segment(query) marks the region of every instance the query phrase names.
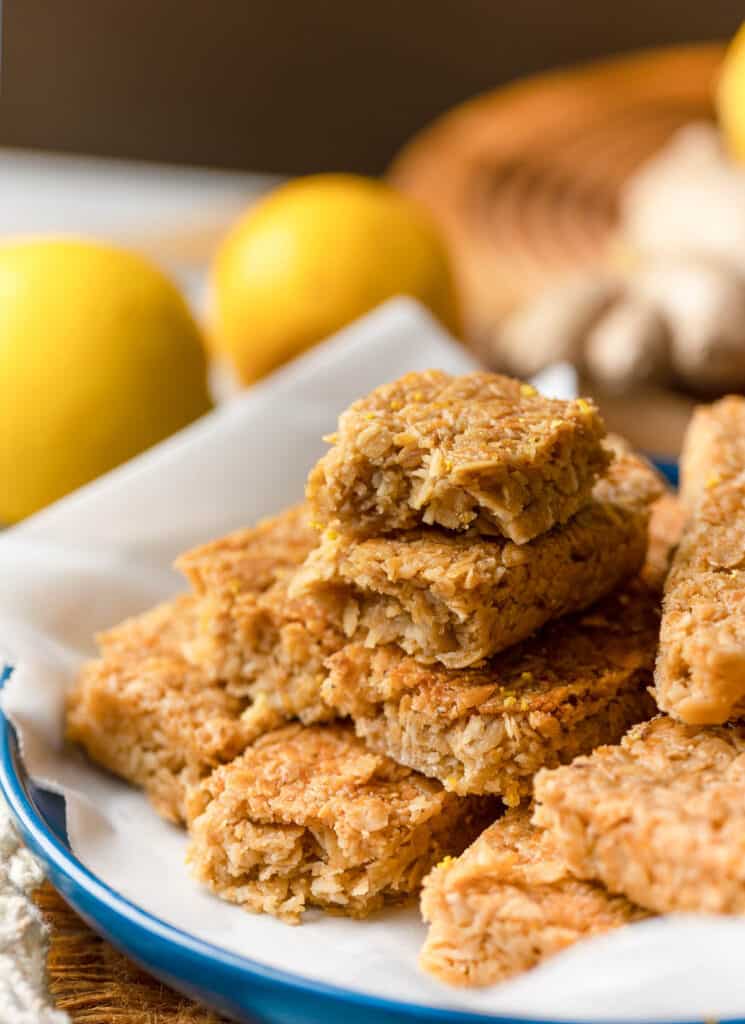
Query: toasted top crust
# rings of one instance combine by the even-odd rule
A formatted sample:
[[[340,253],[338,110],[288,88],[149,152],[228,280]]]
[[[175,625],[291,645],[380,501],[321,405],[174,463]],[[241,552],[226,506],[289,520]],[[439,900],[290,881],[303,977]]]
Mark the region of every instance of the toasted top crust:
[[[692,510],[709,489],[721,483],[731,482],[742,476],[745,465],[745,397],[731,394],[711,405],[697,407],[687,430],[681,455],[681,470],[680,493],[682,500]]]
[[[346,534],[327,529],[319,547],[313,550],[290,584],[290,596],[312,594],[329,601],[338,601],[345,609],[343,629],[352,639],[359,623],[379,641],[398,643],[421,660],[438,660],[452,668],[470,665],[528,635],[549,619],[589,605],[641,567],[646,548],[649,503],[663,491],[658,476],[645,461],[627,452],[616,457],[606,477],[596,484],[593,500],[565,525],[521,546],[500,538],[485,538],[475,530],[457,534],[434,528],[424,528],[356,542]]]
[[[240,718],[244,705],[218,687],[204,685],[204,676],[178,657],[154,655],[142,660],[117,655],[87,663],[81,670],[74,695],[71,699],[68,723],[70,739],[86,738],[85,719],[89,694],[94,702],[100,699],[99,694],[109,688],[116,689],[118,705],[131,707],[142,720],[152,719],[154,732],[164,749],[179,751],[183,758],[192,758],[204,765],[216,764],[235,756],[252,737]],[[78,730],[78,721],[84,724]]]
[[[633,727],[618,745],[605,746],[565,767],[544,774],[541,785],[556,787],[563,779],[565,796],[572,792],[572,784],[593,780],[602,788],[610,791],[620,787],[630,794],[636,789],[637,804],[641,806],[647,796],[659,789],[659,795],[667,802],[666,794],[682,803],[696,790],[703,795],[711,784],[715,790],[727,785],[728,774],[732,783],[730,794],[739,819],[745,818],[740,777],[745,767],[745,761],[737,761],[745,752],[745,726],[738,724],[711,727],[698,727],[677,722],[661,714],[650,721]],[[723,798],[722,792],[714,800],[712,791],[711,807]],[[719,811],[719,816],[726,816],[723,803]],[[691,813],[697,813],[695,807],[689,806]]]
[[[531,460],[543,449],[550,449],[560,434],[579,430],[598,441],[606,433],[595,404],[584,399],[569,401],[544,398],[532,386],[508,377],[486,372],[477,372],[454,377],[438,369],[422,372],[411,372],[391,383],[380,387],[356,402],[340,416],[337,444],[351,442],[371,423],[379,418],[384,420],[388,432],[398,438],[398,445],[414,454],[436,449],[453,463],[451,471],[456,478],[465,478],[485,461],[503,460],[514,467]]]
[[[350,644],[328,660],[330,676],[322,691],[325,699],[343,713],[355,715],[374,712],[374,705],[387,701],[400,701],[406,694],[408,707],[444,726],[468,715],[524,717],[531,720],[557,714],[564,728],[592,713],[632,677],[635,670],[652,671],[659,623],[659,596],[639,579],[588,610],[551,623],[533,637],[489,659],[481,667],[456,670],[421,664],[392,645],[371,650],[360,644]]]
[[[390,843],[392,830],[409,828],[427,820],[441,811],[445,803],[452,799],[437,782],[396,764],[390,758],[370,752],[347,725],[307,726],[291,725],[263,736],[237,760],[212,774],[192,797],[188,810],[190,818],[196,818],[211,800],[230,797],[242,801],[242,816],[259,823],[305,825],[323,823],[347,840],[364,835],[370,843],[371,857],[378,840]]]
[[[127,619],[115,626],[96,635],[96,640],[104,656],[119,656],[129,659],[144,659],[151,655],[183,655],[193,640],[197,626],[198,614],[198,601],[192,594],[182,594],[145,612]]]
[[[711,406],[698,408],[687,431],[681,462],[681,495],[691,514],[681,542],[676,563],[686,564],[688,572],[734,570],[745,568],[745,398],[731,396]]]
[[[742,798],[745,773],[745,729],[741,724],[706,728],[687,725],[663,716],[631,729],[618,746],[599,747],[590,756],[577,758],[570,766],[539,772],[535,781],[535,823],[549,829],[571,872],[580,878],[596,879],[640,905],[661,913],[678,912],[741,913],[745,911],[745,811]]]
[[[593,500],[603,503],[608,502],[647,512],[649,507],[666,493],[666,486],[661,476],[648,460],[636,452],[625,438],[611,433],[605,440],[604,447],[613,454],[613,460],[603,477],[598,480],[593,490]]]
[[[550,836],[530,824],[530,810],[522,807],[511,811],[490,827],[458,858],[446,858],[425,879],[421,900],[422,916],[431,924],[420,958],[420,966],[442,980],[455,985],[490,985],[527,970],[579,940],[649,916],[622,897],[611,895],[598,884],[576,879],[554,847]]]
[[[745,398],[730,396],[711,406],[698,408],[687,431],[681,461],[681,495],[690,513],[690,518],[680,545],[679,557],[691,570],[704,571],[736,570],[745,568]]]
[[[474,881],[481,876],[487,874],[493,879],[497,877],[504,882],[524,882],[530,880],[534,884],[549,884],[567,877],[567,868],[554,847],[549,834],[531,824],[532,809],[528,804],[512,809],[482,833],[476,841],[458,859],[452,859],[444,865],[448,887],[453,888],[467,881]]]
[[[594,480],[610,461],[600,442],[605,430],[595,405],[584,399],[565,401],[543,398],[532,386],[504,376],[482,372],[455,377],[438,370],[408,374],[357,401],[339,417],[338,432],[330,437],[334,446],[309,475],[307,494],[316,517],[324,524],[339,519],[350,532],[371,533],[435,523],[450,529],[463,529],[478,520],[485,529],[523,543],[573,514],[588,497]]]
[[[539,773],[536,778],[536,822],[553,829],[565,814],[578,815],[587,830],[583,842],[590,849],[595,842],[613,843],[614,836],[659,858],[661,848],[667,846],[666,857],[675,862],[691,855],[691,850],[702,851],[724,870],[727,857],[738,850],[735,874],[741,878],[745,843],[745,812],[743,808],[743,779],[745,775],[745,727],[739,724],[705,728],[683,724],[664,715],[632,728],[619,745],[601,747],[588,756],[579,757],[571,765]],[[554,832],[574,869],[578,832]],[[618,868],[627,867],[622,850],[611,859]],[[689,873],[700,870],[700,861],[693,855],[687,866]],[[629,874],[646,885],[642,868]],[[654,841],[654,849],[645,844]]]
[[[525,806],[512,809],[482,833],[476,841],[458,858],[449,858],[425,880],[425,889],[436,885],[455,896],[482,888],[486,898],[494,894],[498,885],[509,885],[524,889],[535,900],[547,897],[549,888],[564,892],[567,900],[563,907],[564,927],[576,927],[579,932],[602,930],[648,916],[647,912],[635,907],[622,898],[611,897],[598,886],[590,886],[574,878],[553,843],[551,834],[531,824],[531,807]],[[505,919],[520,919],[520,911],[533,911],[528,917],[535,917],[536,903],[531,903],[519,908],[513,903],[505,907]]]
[[[745,714],[745,399],[731,397],[697,411],[687,433],[682,462],[683,495],[690,514],[666,583],[659,655],[655,676],[657,701],[662,709],[691,724],[718,724]]]
[[[176,561],[176,567],[185,574],[198,595],[218,591],[263,593],[287,570],[297,567],[318,542],[318,533],[309,525],[307,507],[301,504],[290,508],[276,516],[261,521],[257,526],[237,531],[185,553]]]

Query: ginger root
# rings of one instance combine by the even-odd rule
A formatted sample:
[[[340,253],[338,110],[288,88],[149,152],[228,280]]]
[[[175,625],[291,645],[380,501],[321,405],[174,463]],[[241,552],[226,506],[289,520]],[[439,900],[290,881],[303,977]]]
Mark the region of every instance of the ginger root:
[[[602,383],[610,390],[622,390],[635,385],[670,382],[672,372],[670,356],[671,343],[669,327],[664,317],[653,304],[628,294],[620,299],[589,331],[585,340],[584,355],[585,369],[589,376]]]
[[[614,299],[619,287],[618,280],[607,274],[590,273],[573,277],[542,293],[507,319],[499,330],[496,345],[496,361],[518,377],[531,377],[548,364],[563,361],[577,365],[581,363],[585,335]]]
[[[493,352],[496,365],[518,376],[530,376],[549,363],[568,360],[588,376],[617,391],[648,384],[663,385],[675,383],[689,391],[707,395],[745,388],[745,277],[727,263],[697,257],[659,258],[642,264],[625,275],[612,278],[605,272],[575,281],[571,286],[554,288],[508,318],[495,335]]]
[[[512,315],[497,330],[492,344],[495,364],[520,376],[530,376],[549,363],[565,360],[617,392],[644,384],[676,384],[687,390],[707,395],[745,388],[745,167],[728,158],[714,125],[698,124],[686,127],[628,181],[621,198],[621,223],[609,249],[607,266],[554,287]],[[614,248],[625,255],[614,259]]]
[[[703,393],[719,393],[745,386],[745,279],[729,265],[693,257],[652,262],[631,279],[630,287],[634,293],[653,303],[665,318],[670,328],[672,369],[677,379],[689,389]]]

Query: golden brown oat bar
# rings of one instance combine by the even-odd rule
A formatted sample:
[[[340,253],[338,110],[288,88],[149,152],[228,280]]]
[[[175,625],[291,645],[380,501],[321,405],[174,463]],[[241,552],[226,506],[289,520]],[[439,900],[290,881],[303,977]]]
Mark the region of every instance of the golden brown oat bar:
[[[201,596],[224,590],[228,594],[264,593],[287,569],[291,570],[302,563],[308,553],[318,542],[318,534],[309,524],[307,507],[301,504],[289,508],[277,515],[263,520],[254,527],[243,529],[186,552],[177,560],[176,567],[187,576],[195,592]]]
[[[321,690],[327,702],[352,719],[357,732],[370,747],[443,782],[447,789],[460,793],[492,793],[514,805],[532,790],[532,777],[539,768],[562,764],[602,743],[616,742],[631,725],[654,714],[654,702],[646,690],[651,683],[659,619],[659,596],[639,580],[590,609],[547,626],[534,637],[490,659],[483,667],[457,670],[422,665],[393,646],[371,650],[360,644],[350,644],[329,660],[329,677]]]
[[[309,526],[306,506],[299,505],[261,523],[256,527],[240,530],[185,553],[176,561],[176,566],[187,578],[200,599],[198,633],[190,655],[213,677],[226,680],[242,692],[243,680],[252,673],[245,671],[245,661],[252,658],[260,638],[261,619],[257,619],[256,607],[258,598],[299,566],[318,541],[318,533]]]
[[[172,821],[183,820],[185,790],[209,773],[216,765],[234,758],[256,734],[257,726],[244,702],[226,693],[224,687],[210,679],[181,656],[182,646],[193,633],[196,610],[194,598],[184,596],[125,623],[100,637],[104,657],[85,664],[67,701],[67,738],[82,745],[93,759],[117,775],[143,788],[160,814]]]
[[[308,526],[305,506],[298,506],[252,529],[242,530],[190,552],[178,559],[177,566],[187,575],[199,597],[199,623],[188,656],[212,678],[224,680],[230,694],[263,703],[285,719],[298,716],[307,723],[331,717],[329,710],[320,700],[319,689],[325,658],[342,644],[344,637],[325,608],[309,597],[288,598],[287,584],[293,572],[318,541],[318,534]]]
[[[609,895],[602,886],[573,878],[547,835],[530,824],[530,809],[513,809],[489,828],[458,859],[447,859],[425,878],[421,900],[422,916],[431,925],[419,961],[423,969],[452,985],[491,985],[531,968],[574,943],[647,917],[647,913],[621,897]]]
[[[323,524],[340,523],[345,531],[370,535],[429,524],[460,530],[476,524],[487,533],[505,536],[521,544],[570,518],[588,501],[594,481],[604,470],[610,458],[600,443],[605,431],[595,405],[583,399],[569,402],[544,398],[531,386],[506,377],[482,372],[455,378],[439,370],[409,374],[359,400],[340,416],[337,434],[332,436],[333,446],[309,475],[307,493],[315,517]]]
[[[229,682],[228,687],[234,693],[247,692],[257,706],[263,706],[277,713],[283,719],[299,718],[305,724],[330,720],[337,715],[321,698],[321,685],[326,676],[325,660],[346,642],[343,633],[328,614],[326,607],[310,597],[288,598],[286,581],[280,581],[258,599],[254,612],[243,615],[236,608],[234,625],[244,639],[242,670],[242,678]],[[253,647],[245,646],[245,638],[252,635],[257,639]]]
[[[649,504],[662,490],[656,473],[645,463],[628,452],[621,452],[595,489],[593,500],[566,524],[520,547],[501,538],[486,538],[471,531],[460,535],[433,528],[356,542],[347,535],[327,530],[319,547],[312,551],[290,585],[290,595],[317,597],[350,638],[355,636],[371,646],[395,643],[424,663],[438,661],[450,668],[468,667],[532,634],[548,620],[588,606],[638,571],[645,557]]]
[[[640,905],[657,912],[745,913],[745,727],[741,725],[696,728],[663,716],[631,730],[619,746],[604,747],[564,768],[538,773],[535,786],[537,805],[534,821],[548,830],[571,871],[580,878],[594,879]]]
[[[97,634],[94,638],[103,656],[119,654],[133,659],[138,656],[143,658],[151,654],[186,655],[193,643],[197,622],[197,604],[192,594],[181,594]]]
[[[307,726],[292,725],[264,736],[235,761],[216,770],[189,798],[188,809],[192,839],[187,858],[196,877],[221,897],[254,912],[267,912],[296,923],[305,909],[314,906],[356,917],[365,917],[387,902],[400,900],[417,891],[422,877],[442,855],[461,851],[498,812],[496,802],[475,798],[463,800],[445,792],[437,783],[368,750],[347,725]]]
[[[745,456],[745,398],[737,395],[730,395],[710,405],[700,406],[695,409],[686,433],[681,454],[680,493],[682,500],[692,511],[707,491],[717,484],[734,481],[742,475]]]
[[[716,724],[745,715],[745,399],[732,396],[696,412],[687,433],[682,460],[682,494],[690,515],[666,583],[658,662],[655,675],[656,694],[660,708],[690,724]]]

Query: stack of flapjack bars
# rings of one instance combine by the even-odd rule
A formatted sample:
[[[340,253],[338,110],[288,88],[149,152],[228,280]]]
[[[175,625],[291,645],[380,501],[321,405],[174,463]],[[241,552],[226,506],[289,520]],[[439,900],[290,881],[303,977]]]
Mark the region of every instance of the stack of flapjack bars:
[[[432,369],[380,387],[342,413],[329,450],[309,474],[306,503],[185,554],[177,562],[191,590],[97,637],[101,656],[83,666],[68,701],[68,736],[104,767],[143,788],[160,814],[190,830],[189,864],[194,876],[225,900],[296,923],[309,907],[361,917],[420,892],[429,931],[421,966],[452,984],[488,984],[530,967],[578,939],[657,913],[678,910],[745,912],[745,727],[721,724],[745,712],[745,399],[730,398],[696,413],[683,457],[682,503],[666,492],[654,469],[618,439],[608,438],[593,402],[547,400],[528,384],[485,372],[456,377]]]

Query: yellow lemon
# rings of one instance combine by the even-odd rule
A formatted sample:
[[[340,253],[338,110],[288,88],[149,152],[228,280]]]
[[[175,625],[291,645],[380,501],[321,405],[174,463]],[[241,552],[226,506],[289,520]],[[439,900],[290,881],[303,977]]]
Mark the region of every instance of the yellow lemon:
[[[720,122],[729,150],[736,159],[745,161],[745,24],[744,22],[730,44],[724,60],[717,90],[717,105]]]
[[[177,288],[153,266],[131,252],[87,241],[67,239],[21,239],[0,244],[0,521],[12,522],[26,516],[166,437],[209,409],[205,357],[200,332]]]
[[[250,211],[236,225],[219,249],[212,272],[213,347],[231,361],[246,384],[264,375],[392,296],[407,295],[417,298],[454,333],[460,333],[460,319],[448,253],[434,224],[419,206],[380,181],[349,175],[331,174],[302,178],[277,189]]]

